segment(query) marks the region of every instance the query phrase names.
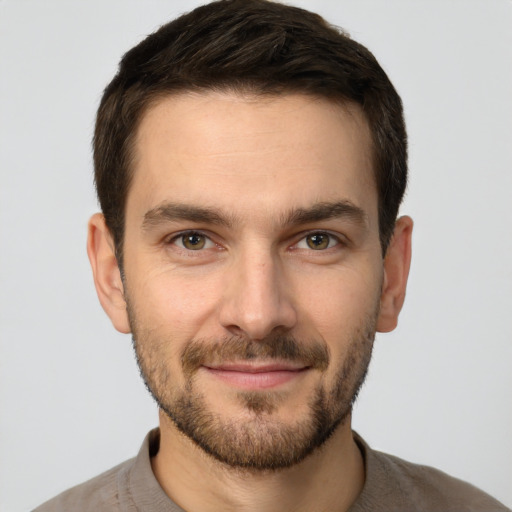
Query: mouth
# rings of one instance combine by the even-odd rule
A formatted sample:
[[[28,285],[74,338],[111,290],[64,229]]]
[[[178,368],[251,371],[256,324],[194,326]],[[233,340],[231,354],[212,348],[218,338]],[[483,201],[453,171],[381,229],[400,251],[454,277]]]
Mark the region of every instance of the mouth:
[[[265,390],[281,386],[304,375],[312,367],[286,362],[275,362],[269,363],[259,362],[232,362],[216,365],[205,365],[201,368],[214,378],[220,380],[229,385],[240,389],[251,390]]]

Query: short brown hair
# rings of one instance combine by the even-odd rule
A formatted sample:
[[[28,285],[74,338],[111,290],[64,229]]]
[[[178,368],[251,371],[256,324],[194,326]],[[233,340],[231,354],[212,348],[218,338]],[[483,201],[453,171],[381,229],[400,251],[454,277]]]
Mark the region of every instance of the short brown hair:
[[[378,192],[379,229],[383,254],[390,240],[407,181],[407,141],[401,100],[387,76],[373,55],[362,45],[354,41],[343,31],[328,24],[318,15],[302,9],[266,0],[219,0],[197,8],[163,26],[125,54],[120,63],[118,72],[105,90],[98,110],[94,138],[95,184],[101,208],[114,239],[118,260],[121,264],[126,199],[133,173],[131,164],[136,133],[142,117],[150,104],[162,96],[183,91],[222,90],[247,91],[258,94],[302,93],[339,101],[354,102],[361,106],[372,133],[374,169]]]

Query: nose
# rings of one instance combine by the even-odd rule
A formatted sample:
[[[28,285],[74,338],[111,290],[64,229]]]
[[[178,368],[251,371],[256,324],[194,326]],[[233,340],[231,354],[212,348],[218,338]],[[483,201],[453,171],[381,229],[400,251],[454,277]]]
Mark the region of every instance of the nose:
[[[261,250],[258,252],[254,250],[240,256],[230,267],[220,311],[220,321],[224,328],[234,335],[244,335],[253,340],[260,340],[277,331],[287,331],[293,328],[297,321],[297,315],[283,269],[282,263],[276,255],[272,255],[270,251]]]

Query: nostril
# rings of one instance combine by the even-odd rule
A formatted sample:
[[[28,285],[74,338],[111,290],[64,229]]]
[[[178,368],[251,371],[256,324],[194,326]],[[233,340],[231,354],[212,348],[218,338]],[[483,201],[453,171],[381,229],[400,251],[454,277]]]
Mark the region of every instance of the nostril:
[[[243,329],[236,325],[226,325],[228,326],[224,326],[224,327],[229,333],[230,334],[237,337],[244,337],[245,333]]]

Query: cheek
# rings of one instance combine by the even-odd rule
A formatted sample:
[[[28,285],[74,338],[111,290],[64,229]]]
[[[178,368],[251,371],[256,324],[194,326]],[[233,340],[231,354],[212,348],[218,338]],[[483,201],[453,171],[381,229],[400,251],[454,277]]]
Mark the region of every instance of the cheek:
[[[299,302],[302,316],[313,328],[319,336],[325,340],[333,351],[347,344],[356,333],[366,326],[374,317],[379,303],[381,278],[378,269],[369,266],[362,269],[357,269],[346,267],[317,275],[301,281],[296,286],[296,296],[302,298]]]
[[[153,329],[166,332],[171,336],[192,338],[197,335],[199,329],[212,314],[218,301],[218,290],[221,290],[215,279],[196,276],[184,276],[172,271],[150,272],[137,282],[133,290],[133,298],[138,321]]]

